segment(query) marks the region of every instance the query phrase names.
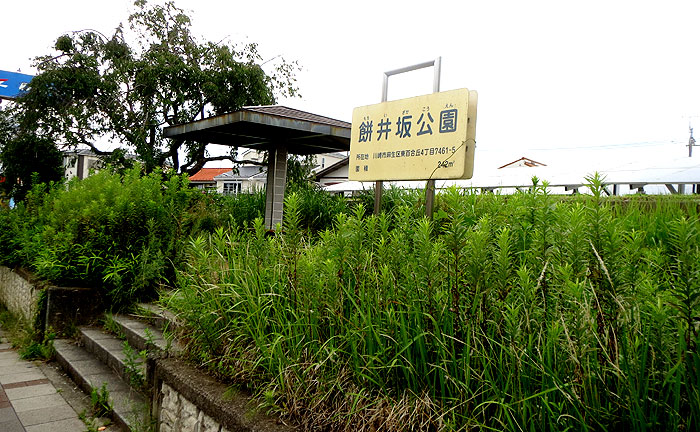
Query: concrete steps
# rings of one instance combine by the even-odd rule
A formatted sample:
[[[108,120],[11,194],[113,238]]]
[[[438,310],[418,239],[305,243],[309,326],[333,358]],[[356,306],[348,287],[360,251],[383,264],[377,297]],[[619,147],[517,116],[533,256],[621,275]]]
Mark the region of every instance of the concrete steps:
[[[168,331],[173,332],[177,330],[180,325],[178,320],[175,315],[156,304],[150,303],[140,303],[136,305],[136,312],[130,315],[146,322],[163,331]]]
[[[181,350],[180,345],[175,341],[164,336],[163,329],[168,328],[170,321],[161,315],[156,315],[152,317],[147,317],[140,315],[113,315],[112,320],[114,324],[120,328],[120,332],[132,347],[140,351],[147,350],[158,356],[166,356],[177,355]],[[149,320],[154,324],[148,324]]]
[[[155,326],[133,316],[121,315],[107,316],[105,320],[109,333],[102,328],[94,327],[83,327],[79,329],[78,341],[66,340],[54,340],[57,361],[82,390],[89,395],[98,390],[105,384],[113,410],[113,420],[128,430],[146,430],[151,421],[150,416],[149,399],[153,380],[148,365],[147,357],[167,357],[180,350],[178,345],[167,340],[161,329],[167,327],[169,322],[157,308],[150,308],[149,319]]]
[[[73,380],[88,396],[94,391],[99,392],[103,384],[109,394],[109,400],[113,408],[112,419],[118,424],[128,430],[139,430],[150,423],[148,401],[144,395],[122,380],[119,375],[106,364],[101,361],[92,353],[69,340],[54,340],[57,361]]]

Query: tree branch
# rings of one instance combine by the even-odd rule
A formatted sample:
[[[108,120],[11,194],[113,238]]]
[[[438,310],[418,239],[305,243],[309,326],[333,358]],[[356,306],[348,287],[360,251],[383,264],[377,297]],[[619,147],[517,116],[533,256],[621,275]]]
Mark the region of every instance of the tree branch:
[[[92,152],[96,155],[101,156],[105,156],[112,155],[114,151],[103,151],[98,149],[93,143],[88,141],[81,137],[80,142],[80,143],[85,145],[89,147]]]
[[[235,164],[247,164],[259,166],[266,166],[266,163],[252,160],[244,159],[237,159],[232,156],[215,156],[211,157],[201,158],[191,161],[187,164],[182,166],[182,172],[187,174],[192,175],[196,173],[202,169],[206,163],[211,162],[217,161],[228,160]]]

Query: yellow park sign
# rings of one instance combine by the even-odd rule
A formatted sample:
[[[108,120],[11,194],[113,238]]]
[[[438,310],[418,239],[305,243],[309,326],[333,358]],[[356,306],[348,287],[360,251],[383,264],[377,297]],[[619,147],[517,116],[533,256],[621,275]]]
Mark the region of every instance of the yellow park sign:
[[[466,89],[459,89],[360,107],[353,109],[349,171],[349,179],[359,181],[448,179],[467,179],[472,177],[475,143],[477,92]]]

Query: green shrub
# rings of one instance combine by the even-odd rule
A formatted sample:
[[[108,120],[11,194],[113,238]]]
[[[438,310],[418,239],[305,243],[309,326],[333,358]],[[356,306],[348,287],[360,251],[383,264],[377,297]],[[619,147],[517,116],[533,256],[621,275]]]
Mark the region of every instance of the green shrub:
[[[25,203],[15,209],[1,212],[0,223],[9,230],[3,233],[4,263],[11,265],[22,265],[35,271],[38,276],[57,284],[99,287],[108,298],[107,303],[118,308],[140,299],[154,298],[157,286],[173,277],[175,268],[182,260],[182,244],[193,225],[187,213],[197,196],[188,186],[185,177],[159,173],[143,176],[138,169],[131,169],[122,176],[104,170],[83,180],[74,180],[65,187],[40,185],[31,190]]]

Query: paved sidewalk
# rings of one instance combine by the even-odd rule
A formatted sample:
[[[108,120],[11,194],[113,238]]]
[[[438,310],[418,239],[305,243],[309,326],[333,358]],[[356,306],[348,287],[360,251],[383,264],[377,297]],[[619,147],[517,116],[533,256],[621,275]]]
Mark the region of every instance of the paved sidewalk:
[[[5,432],[67,432],[86,431],[86,426],[78,417],[77,413],[66,401],[38,366],[32,362],[20,359],[18,353],[11,347],[0,328],[0,431]]]

